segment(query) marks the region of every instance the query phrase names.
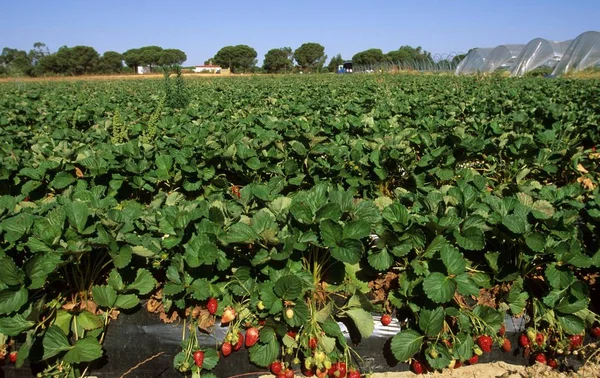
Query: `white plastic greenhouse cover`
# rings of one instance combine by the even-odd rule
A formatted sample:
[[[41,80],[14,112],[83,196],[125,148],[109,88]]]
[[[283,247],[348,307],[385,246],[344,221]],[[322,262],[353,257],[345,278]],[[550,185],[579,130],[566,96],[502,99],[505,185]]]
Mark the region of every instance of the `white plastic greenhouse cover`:
[[[480,70],[481,72],[490,73],[494,72],[497,69],[511,63],[523,49],[526,46],[522,44],[507,44],[505,45],[500,45],[493,49],[493,50],[487,57],[483,65]]]
[[[589,31],[579,35],[569,46],[559,63],[556,66],[552,74],[554,76],[560,75],[570,71],[579,71],[594,65],[600,61],[600,32],[594,31]]]
[[[525,46],[517,57],[511,69],[511,76],[521,76],[530,71],[545,64],[550,64],[554,66],[562,57],[570,44],[571,44],[572,40],[561,42],[552,41],[541,38],[537,38],[532,40]]]
[[[494,49],[495,48],[475,48],[470,51],[466,56],[459,64],[456,69],[455,74],[457,75],[474,73],[480,71],[487,58]]]

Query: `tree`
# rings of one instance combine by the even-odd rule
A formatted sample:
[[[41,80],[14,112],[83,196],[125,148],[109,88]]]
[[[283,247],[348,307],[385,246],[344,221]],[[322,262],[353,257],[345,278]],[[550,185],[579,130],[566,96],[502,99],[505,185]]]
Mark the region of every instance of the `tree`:
[[[289,71],[292,67],[293,63],[291,57],[292,55],[292,51],[290,47],[281,48],[273,49],[269,50],[266,54],[263,62],[263,66],[264,70],[270,73],[276,73],[284,71]]]
[[[98,52],[93,47],[87,46],[76,46],[71,48],[64,46],[60,48],[56,54],[59,72],[57,72],[72,75],[78,75],[94,73],[100,60]]]
[[[337,72],[337,68],[344,63],[344,59],[342,58],[341,54],[338,54],[331,59],[327,67],[329,72]]]
[[[32,73],[33,67],[29,58],[25,51],[6,47],[2,49],[2,54],[0,57],[0,64],[4,67],[4,71],[10,75],[29,75]]]
[[[310,43],[305,43],[295,50],[294,54],[294,58],[301,67],[306,70],[317,70],[323,67],[327,57],[324,52],[325,48],[321,45],[317,43],[309,42]]]
[[[131,49],[124,52],[123,54],[123,58],[127,66],[130,67],[135,71],[137,71],[137,67],[142,65],[141,49],[137,48],[133,49]]]
[[[355,54],[352,58],[353,65],[374,65],[382,63],[387,60],[386,56],[384,55],[381,49],[372,48]]]
[[[100,58],[98,66],[98,72],[105,73],[118,73],[122,71],[123,67],[123,55],[117,52],[113,51],[106,51]]]
[[[219,50],[212,60],[216,64],[221,66],[230,68],[232,72],[237,72],[242,71],[244,72],[252,70],[257,61],[257,54],[256,50],[246,45],[238,45],[234,46],[226,46]]]
[[[388,52],[387,55],[389,61],[397,63],[425,62],[433,62],[432,56],[429,52],[422,50],[421,46],[414,48],[410,46],[402,46],[397,50]]]
[[[161,53],[159,59],[158,64],[162,66],[166,66],[181,65],[187,60],[186,54],[182,51],[178,49],[164,49]]]

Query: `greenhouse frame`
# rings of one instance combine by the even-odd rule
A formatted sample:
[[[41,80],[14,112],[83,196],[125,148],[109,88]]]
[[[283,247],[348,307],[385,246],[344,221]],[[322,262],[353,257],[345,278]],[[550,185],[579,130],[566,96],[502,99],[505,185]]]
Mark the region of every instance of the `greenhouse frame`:
[[[473,48],[459,64],[455,71],[456,75],[479,73],[492,73],[500,69],[507,70],[511,76],[522,76],[538,67],[549,67],[553,69],[552,76],[559,76],[569,72],[579,71],[600,64],[600,32],[594,31],[590,31],[580,34],[576,39],[559,42],[540,38],[535,38],[525,45],[515,44],[505,44],[492,48]]]

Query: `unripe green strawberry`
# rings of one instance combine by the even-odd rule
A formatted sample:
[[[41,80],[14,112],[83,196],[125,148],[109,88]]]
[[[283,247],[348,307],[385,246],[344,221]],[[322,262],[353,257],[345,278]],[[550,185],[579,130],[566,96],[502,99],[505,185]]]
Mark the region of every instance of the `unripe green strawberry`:
[[[481,348],[477,347],[473,348],[473,350],[475,354],[475,355],[479,356],[483,355],[483,352]]]

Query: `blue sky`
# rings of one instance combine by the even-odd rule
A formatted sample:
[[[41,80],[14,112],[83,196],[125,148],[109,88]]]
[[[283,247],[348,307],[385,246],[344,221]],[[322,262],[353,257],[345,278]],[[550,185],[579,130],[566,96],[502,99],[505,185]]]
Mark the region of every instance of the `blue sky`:
[[[89,45],[101,53],[110,50],[123,52],[131,48],[153,45],[184,50],[188,56],[187,65],[201,64],[225,45],[246,44],[256,49],[260,62],[269,49],[287,46],[295,49],[305,42],[317,42],[323,45],[329,58],[339,53],[347,60],[357,52],[372,48],[380,48],[385,52],[396,49],[403,45],[420,46],[433,53],[465,52],[474,47],[493,47],[505,43],[526,43],[533,38],[540,37],[556,40],[572,39],[582,32],[590,30],[600,30],[600,0],[528,0],[514,1],[462,0],[382,1],[378,0],[298,1],[185,1],[175,2],[163,1],[105,0],[95,1],[83,0],[27,1],[5,0],[0,11],[0,46],[29,50],[36,41],[44,42],[53,53],[61,46]]]

